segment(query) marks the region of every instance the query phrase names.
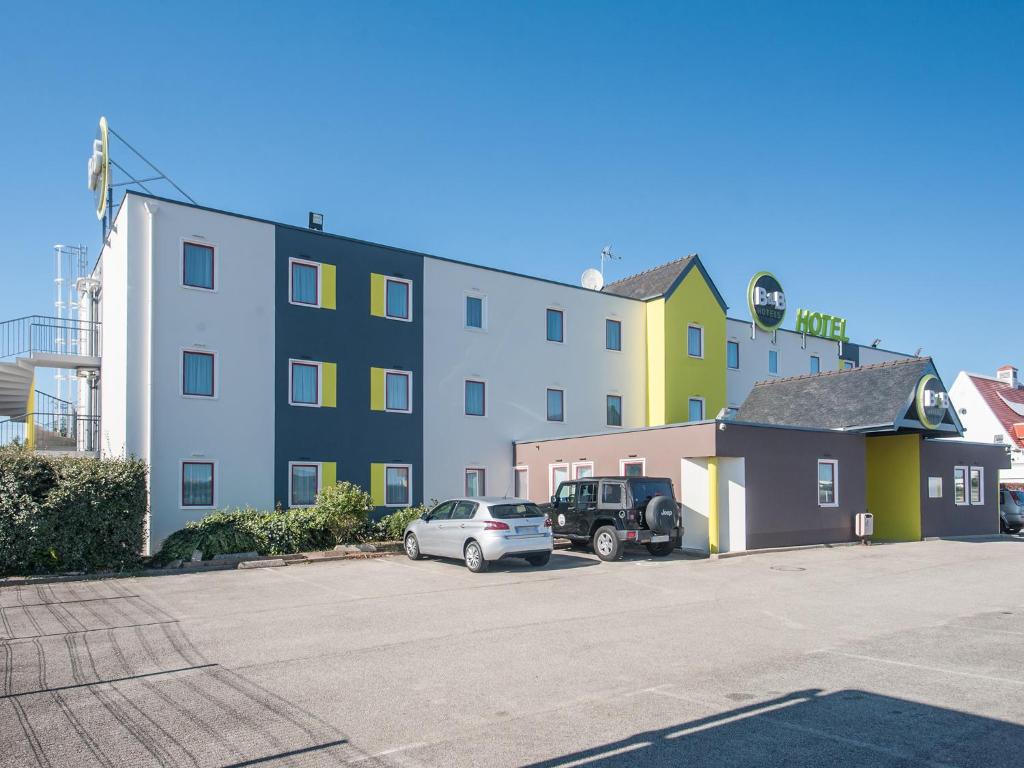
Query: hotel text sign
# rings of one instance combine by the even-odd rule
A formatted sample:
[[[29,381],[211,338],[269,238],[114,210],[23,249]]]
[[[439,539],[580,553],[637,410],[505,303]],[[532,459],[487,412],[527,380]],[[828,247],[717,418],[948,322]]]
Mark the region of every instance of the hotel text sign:
[[[847,322],[845,318],[803,309],[797,309],[796,332],[827,339],[848,342],[849,338],[846,334],[846,326]]]

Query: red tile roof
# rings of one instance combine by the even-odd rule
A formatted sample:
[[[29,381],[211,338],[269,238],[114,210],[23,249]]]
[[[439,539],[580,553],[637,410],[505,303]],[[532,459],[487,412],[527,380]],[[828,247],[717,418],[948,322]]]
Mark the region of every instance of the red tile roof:
[[[1024,425],[1024,416],[1020,415],[1011,404],[1018,409],[1024,409],[1024,388],[1014,388],[1010,384],[986,377],[968,374],[970,379],[993,413],[1018,447],[1024,449]]]

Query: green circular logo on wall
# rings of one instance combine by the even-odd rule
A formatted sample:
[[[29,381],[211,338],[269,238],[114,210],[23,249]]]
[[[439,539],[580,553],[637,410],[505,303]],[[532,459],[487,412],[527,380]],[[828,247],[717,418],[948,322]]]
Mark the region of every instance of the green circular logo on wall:
[[[929,373],[922,376],[917,385],[915,401],[919,421],[926,427],[930,429],[937,429],[945,417],[949,403],[948,393],[944,389],[936,374]]]
[[[748,305],[752,317],[756,325],[766,331],[774,331],[781,325],[785,317],[786,301],[784,290],[776,277],[768,272],[759,272],[751,279],[747,292]]]

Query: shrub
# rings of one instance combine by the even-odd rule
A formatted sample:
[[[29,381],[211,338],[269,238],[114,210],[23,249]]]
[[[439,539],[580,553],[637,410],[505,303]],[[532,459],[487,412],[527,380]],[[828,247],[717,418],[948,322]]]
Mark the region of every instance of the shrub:
[[[355,484],[344,481],[335,485],[324,487],[317,495],[314,509],[335,536],[335,542],[354,542],[358,533],[364,530],[374,508],[372,497]]]
[[[138,565],[144,541],[147,506],[145,463],[135,459],[106,459],[47,456],[33,453],[20,446],[0,447],[0,574],[126,569]]]
[[[387,540],[396,541],[402,539],[407,525],[414,520],[422,516],[428,510],[424,504],[419,506],[406,508],[398,511],[386,516],[380,521],[383,525],[387,536]]]

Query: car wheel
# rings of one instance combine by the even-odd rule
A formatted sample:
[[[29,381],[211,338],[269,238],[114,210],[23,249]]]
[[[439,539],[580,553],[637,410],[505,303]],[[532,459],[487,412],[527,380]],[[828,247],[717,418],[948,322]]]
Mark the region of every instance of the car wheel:
[[[593,536],[593,550],[602,561],[613,561],[619,559],[622,555],[623,551],[623,547],[616,534],[615,528],[611,526],[602,526],[596,530]]]
[[[541,555],[534,555],[526,558],[527,562],[532,566],[537,567],[541,567],[548,564],[551,556],[549,552]]]
[[[406,536],[405,543],[405,551],[409,559],[414,560],[418,560],[422,558],[422,554],[419,547],[418,540],[414,533],[410,533]]]
[[[466,546],[464,552],[465,565],[472,573],[481,573],[486,571],[488,567],[488,562],[484,559],[482,550],[479,544],[475,541],[470,541]]]
[[[664,542],[647,544],[646,547],[648,551],[652,556],[659,557],[665,557],[671,555],[675,547],[674,543],[670,541],[671,542]]]

